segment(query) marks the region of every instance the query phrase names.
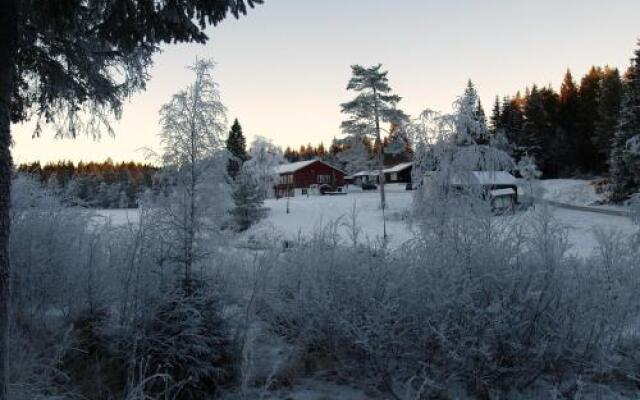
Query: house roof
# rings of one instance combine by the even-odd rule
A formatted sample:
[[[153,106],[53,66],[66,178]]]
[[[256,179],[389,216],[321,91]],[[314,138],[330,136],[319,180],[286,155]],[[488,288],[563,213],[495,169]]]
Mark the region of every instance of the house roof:
[[[382,170],[385,173],[393,173],[402,171],[412,166],[414,162],[404,162],[406,163],[401,163],[391,167]],[[376,170],[364,170],[356,173],[352,175],[353,177],[364,176],[376,176],[380,173]]]
[[[389,168],[384,169],[384,173],[393,173],[400,172],[408,168],[412,167],[413,163],[414,162],[404,162],[406,163],[401,163]]]
[[[352,175],[353,177],[366,176],[376,176],[379,174],[378,171],[371,171],[363,170],[365,171],[360,171]]]
[[[504,171],[472,171],[469,175],[465,176],[457,175],[453,176],[451,180],[451,184],[456,185],[465,184],[488,185],[515,185],[517,181],[515,177],[508,172]]]
[[[338,171],[343,172],[339,169],[321,160],[317,159],[310,160],[302,161],[292,163],[284,164],[280,165],[276,167],[276,172],[279,174],[284,174],[293,173],[310,165],[316,162],[322,163]]]

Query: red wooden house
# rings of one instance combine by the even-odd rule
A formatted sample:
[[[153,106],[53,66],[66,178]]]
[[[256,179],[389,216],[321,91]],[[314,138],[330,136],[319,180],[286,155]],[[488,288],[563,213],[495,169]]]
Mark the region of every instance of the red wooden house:
[[[335,189],[344,185],[344,172],[323,161],[317,160],[313,160],[303,161],[281,165],[276,168],[279,175],[279,180],[275,189],[276,196],[280,197],[291,196],[298,194],[305,194],[313,186],[329,185]]]

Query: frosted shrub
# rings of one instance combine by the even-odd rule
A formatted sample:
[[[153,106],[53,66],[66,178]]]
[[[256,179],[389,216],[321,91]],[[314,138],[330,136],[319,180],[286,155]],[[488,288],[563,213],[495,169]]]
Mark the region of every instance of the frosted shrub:
[[[14,265],[14,316],[11,349],[11,398],[114,398],[145,399],[151,396],[179,399],[210,399],[236,380],[234,348],[211,279],[210,269],[215,268],[214,261],[203,256],[194,263],[189,295],[183,294],[182,259],[176,256],[180,235],[174,235],[160,214],[166,209],[151,205],[148,199],[142,202],[138,220],[114,227],[102,217],[67,205],[66,200],[26,177],[19,177],[15,182],[11,252]]]
[[[640,305],[634,295],[638,290],[637,269],[626,246],[613,247],[614,243],[601,243],[600,256],[588,261],[577,260],[567,255],[566,229],[556,223],[544,207],[523,216],[528,224],[504,223],[507,217],[494,218],[482,204],[461,194],[447,198],[450,207],[425,215],[415,241],[395,252],[366,246],[342,245],[327,231],[296,245],[273,266],[271,284],[259,302],[258,314],[271,323],[272,329],[300,348],[302,366],[310,371],[333,371],[335,376],[360,382],[367,381],[383,392],[398,398],[414,399],[448,397],[495,398],[535,392],[544,397],[557,393],[567,395],[606,377],[608,383],[624,381],[640,372],[633,365],[637,352],[616,353],[636,342],[632,311]]]

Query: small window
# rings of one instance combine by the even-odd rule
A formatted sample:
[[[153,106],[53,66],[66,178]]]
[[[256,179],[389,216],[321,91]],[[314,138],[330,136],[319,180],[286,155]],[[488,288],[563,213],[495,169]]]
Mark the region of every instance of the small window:
[[[328,175],[318,175],[317,178],[318,183],[321,184],[325,184],[330,182],[330,176]]]

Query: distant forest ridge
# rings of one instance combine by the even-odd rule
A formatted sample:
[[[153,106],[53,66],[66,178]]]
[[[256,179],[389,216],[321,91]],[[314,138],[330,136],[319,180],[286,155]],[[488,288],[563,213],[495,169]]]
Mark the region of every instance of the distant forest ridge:
[[[154,186],[154,177],[159,168],[150,164],[131,162],[114,163],[108,159],[103,162],[80,162],[76,164],[70,161],[61,161],[42,165],[38,162],[21,164],[17,166],[17,173],[28,173],[38,178],[40,182],[54,190],[63,192],[66,198],[80,199],[86,206],[105,208],[126,208],[137,207],[139,197],[145,190],[150,189]]]

